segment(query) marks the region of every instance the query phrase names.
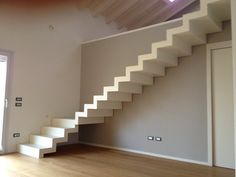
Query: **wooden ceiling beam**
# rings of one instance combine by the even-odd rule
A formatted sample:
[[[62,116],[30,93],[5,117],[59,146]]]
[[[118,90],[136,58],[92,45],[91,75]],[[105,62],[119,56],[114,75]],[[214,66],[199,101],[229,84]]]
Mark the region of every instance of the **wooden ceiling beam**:
[[[116,22],[118,26],[118,29],[122,29],[124,27],[129,30],[138,28],[158,23],[165,21],[169,19],[180,12],[188,6],[199,0],[175,0],[173,3],[168,0],[78,0],[78,8],[89,8],[93,16],[102,15],[105,17],[107,23]]]
[[[130,0],[128,1],[124,1],[121,5],[120,7],[115,10],[109,15],[107,16],[106,21],[107,23],[111,23],[111,22],[116,20],[118,18],[124,13],[128,10],[138,2],[138,0]]]
[[[140,19],[137,23],[131,26],[128,26],[128,29],[133,29],[138,28],[149,25],[152,22],[156,19],[160,18],[164,19],[168,16],[173,15],[174,10],[176,12],[178,11],[172,9],[184,9],[181,7],[186,7],[195,1],[196,0],[177,0],[173,2],[169,2],[169,3],[165,5],[165,7],[158,9],[160,10],[155,10],[154,12],[150,12],[149,15],[144,16],[144,18]],[[162,15],[165,16],[167,16],[166,17],[162,17]],[[160,21],[158,22],[162,22],[164,21]]]
[[[93,16],[97,16],[97,15],[101,14],[111,6],[115,3],[116,3],[116,0],[104,0],[96,6],[92,12]]]
[[[122,7],[122,5],[125,1],[126,3],[129,1],[125,0],[116,0],[115,3],[113,3],[110,7],[106,9],[103,13],[104,16],[107,17],[112,14],[114,13],[112,12],[114,12],[121,7]]]
[[[188,0],[187,2],[182,4],[180,3],[175,6],[169,7],[171,8],[167,11],[163,12],[160,16],[160,17],[155,20],[155,23],[159,23],[165,21],[169,19],[175,15],[180,12],[187,7],[193,3],[197,1],[195,0]]]
[[[148,0],[143,0],[142,2],[141,0],[137,7],[132,11],[134,12],[124,15],[123,17],[120,21],[119,19],[118,29],[122,29],[120,28],[131,25],[132,23],[142,16],[142,14],[143,14],[151,8],[161,0],[152,0],[146,1]]]
[[[149,1],[149,3],[146,2],[136,14],[136,17],[129,20],[129,21],[127,20],[124,24],[123,22],[124,26],[129,27],[135,25],[137,23],[142,22],[142,20],[146,18],[148,16],[154,11],[155,12],[163,8],[165,8],[166,4],[163,0],[151,0],[153,1]]]

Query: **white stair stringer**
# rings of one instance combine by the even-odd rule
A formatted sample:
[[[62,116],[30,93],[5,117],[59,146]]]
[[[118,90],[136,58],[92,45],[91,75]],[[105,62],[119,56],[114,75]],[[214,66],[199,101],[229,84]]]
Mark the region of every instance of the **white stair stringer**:
[[[109,93],[127,93],[138,94],[142,93],[142,85],[152,85],[153,81],[151,77],[165,76],[165,68],[170,67],[177,66],[179,57],[187,56],[192,54],[192,46],[206,43],[206,34],[213,33],[221,31],[222,27],[222,21],[227,20],[230,16],[225,13],[230,14],[230,10],[224,7],[229,7],[230,0],[212,0],[208,2],[206,1],[201,1],[201,10],[199,11],[184,15],[183,18],[183,22],[182,26],[167,30],[167,38],[165,41],[157,42],[152,44],[152,52],[148,54],[138,56],[138,65],[130,66],[126,67],[126,75],[124,76],[114,78],[114,86],[105,86],[103,90],[103,95],[94,96],[93,103],[91,106],[100,110],[102,109],[95,106],[102,100],[104,101],[109,100],[108,97]],[[218,8],[222,7],[225,10],[222,12],[220,18],[218,15],[214,16],[214,14],[218,13],[218,9],[214,7],[215,3]],[[84,112],[90,109],[85,105],[84,108]],[[122,102],[124,100],[117,100]],[[76,115],[80,116],[78,113]]]
[[[56,118],[52,119],[52,121],[51,126],[46,126],[41,128],[41,130],[40,134],[36,135],[30,135],[30,142],[26,144],[22,144],[18,145],[18,152],[19,152],[26,155],[37,158],[43,158],[45,153],[46,154],[56,152],[56,148],[58,143],[68,142],[68,134],[71,133],[77,133],[78,131],[78,125],[91,124],[95,124],[104,123],[104,117],[95,117],[91,118],[85,117],[87,118],[81,118],[77,121],[77,123],[75,119],[70,119]]]
[[[86,124],[95,124],[104,123],[104,117],[113,117],[113,109],[122,109],[122,102],[132,102],[132,94],[142,94],[142,86],[152,86],[154,77],[161,77],[165,76],[165,68],[170,67],[176,67],[178,64],[178,58],[181,57],[192,55],[192,46],[198,45],[206,43],[206,36],[207,34],[221,31],[222,21],[230,19],[230,0],[201,0],[201,7],[199,11],[184,15],[182,26],[167,30],[167,36],[165,41],[156,42],[151,44],[151,53],[138,56],[138,64],[133,66],[127,66],[125,71],[125,76],[115,77],[113,86],[104,86],[102,95],[95,95],[93,98],[93,104],[84,104],[84,112],[75,112],[75,119],[65,119],[57,118],[52,120],[51,126],[46,127],[42,127],[40,135],[30,135],[30,144],[23,144],[19,145],[18,151],[23,154],[38,158],[42,157],[48,153],[55,152],[57,143],[66,142],[68,139],[68,133],[78,132],[78,126]]]

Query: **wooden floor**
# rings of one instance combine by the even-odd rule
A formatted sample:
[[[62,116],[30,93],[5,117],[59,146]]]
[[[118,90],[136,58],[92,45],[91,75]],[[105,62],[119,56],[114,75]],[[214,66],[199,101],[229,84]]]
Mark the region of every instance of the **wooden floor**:
[[[214,167],[214,168],[204,166],[185,163],[140,155],[124,152],[81,145],[73,145],[71,146],[66,146],[59,148],[57,153],[46,156],[46,158],[40,160],[28,157],[18,154],[13,154],[0,156],[0,177],[234,177],[234,171],[232,170]]]

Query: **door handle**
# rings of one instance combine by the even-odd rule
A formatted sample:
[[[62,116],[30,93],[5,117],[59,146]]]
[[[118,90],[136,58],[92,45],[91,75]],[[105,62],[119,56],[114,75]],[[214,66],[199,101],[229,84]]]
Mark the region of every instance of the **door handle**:
[[[5,99],[5,108],[8,108],[8,99]]]

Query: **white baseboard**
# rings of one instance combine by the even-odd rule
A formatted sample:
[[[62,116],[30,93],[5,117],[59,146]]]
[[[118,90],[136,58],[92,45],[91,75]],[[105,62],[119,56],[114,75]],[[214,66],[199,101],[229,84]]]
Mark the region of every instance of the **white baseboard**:
[[[78,142],[81,144],[83,144],[93,146],[105,148],[110,149],[118,150],[123,151],[130,152],[138,154],[140,154],[149,156],[162,158],[166,159],[179,161],[184,162],[195,164],[203,165],[208,166],[212,166],[207,162],[205,162],[193,160],[181,158],[175,157],[164,155],[153,153],[152,153],[141,151],[131,149],[116,147],[110,146],[99,144],[91,143],[80,141]]]

